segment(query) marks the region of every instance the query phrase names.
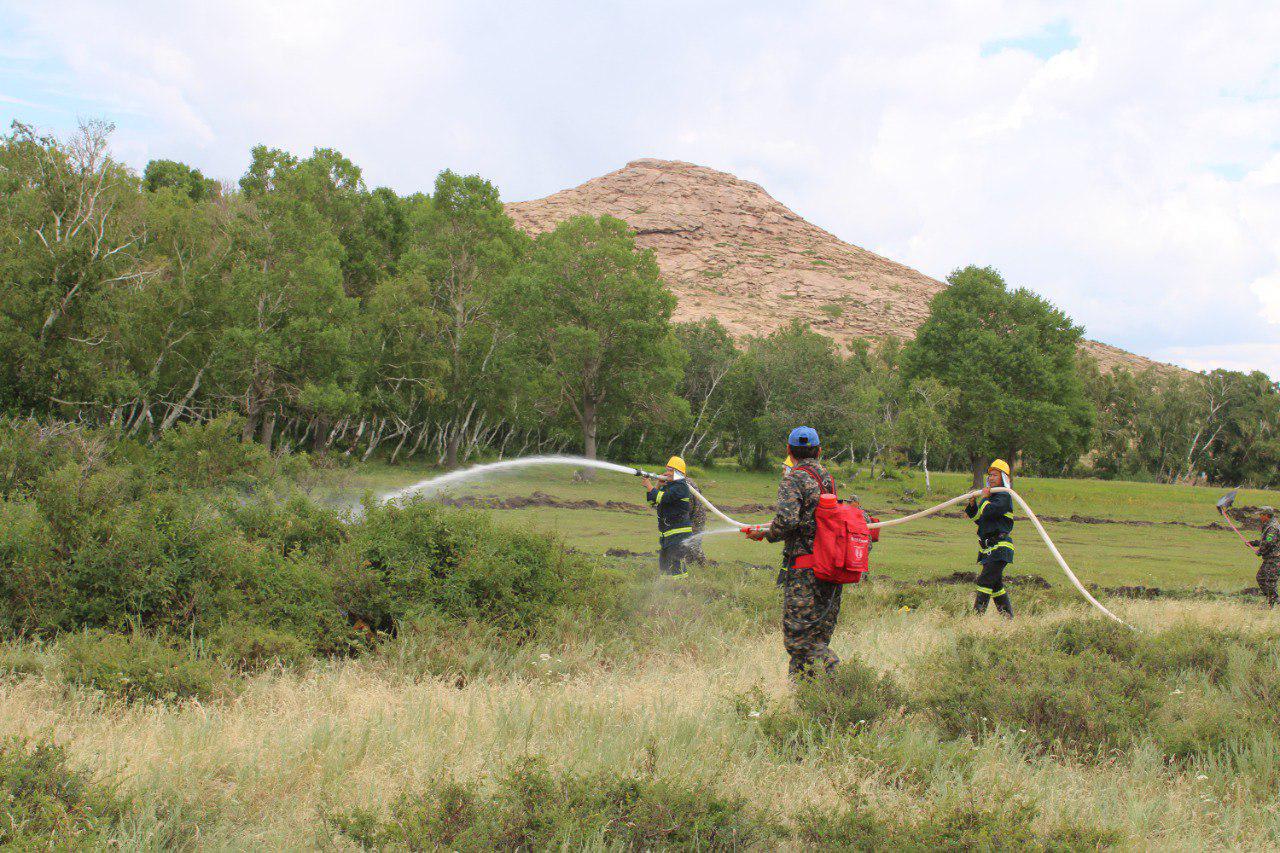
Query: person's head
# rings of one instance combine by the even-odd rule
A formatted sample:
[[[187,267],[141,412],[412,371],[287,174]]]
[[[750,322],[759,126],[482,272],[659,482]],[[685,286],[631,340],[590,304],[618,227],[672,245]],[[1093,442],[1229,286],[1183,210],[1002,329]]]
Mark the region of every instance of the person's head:
[[[990,465],[987,472],[987,485],[992,488],[1004,486],[1011,482],[1011,473],[1009,465],[1003,459],[996,459]]]
[[[1275,511],[1273,507],[1269,506],[1262,506],[1259,510],[1261,520],[1264,525],[1270,522],[1275,517]]]
[[[680,456],[672,456],[668,462],[664,474],[669,479],[675,480],[677,476],[682,477],[687,476],[687,467],[685,462]]]
[[[788,437],[788,454],[796,462],[820,457],[821,453],[820,440],[817,432],[813,427],[801,426],[792,430]]]

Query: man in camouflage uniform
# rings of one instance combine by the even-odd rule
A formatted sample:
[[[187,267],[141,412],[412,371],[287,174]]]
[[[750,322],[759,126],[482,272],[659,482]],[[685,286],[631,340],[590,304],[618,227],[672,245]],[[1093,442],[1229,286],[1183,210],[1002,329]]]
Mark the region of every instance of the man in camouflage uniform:
[[[820,461],[820,445],[817,431],[809,427],[798,427],[789,434],[788,449],[794,465],[783,477],[779,486],[776,516],[766,528],[749,529],[747,535],[755,540],[783,541],[783,642],[790,659],[789,673],[793,680],[811,677],[819,664],[828,673],[839,663],[839,657],[828,647],[839,616],[842,586],[815,578],[812,568],[797,568],[795,563],[798,556],[812,553],[816,534],[815,510],[822,492],[834,493],[835,483]]]
[[[1262,506],[1260,510],[1262,529],[1259,539],[1251,541],[1250,545],[1255,548],[1262,561],[1256,577],[1257,582],[1269,606],[1275,607],[1278,599],[1277,588],[1277,580],[1280,575],[1280,524],[1275,517],[1275,510],[1269,506]]]
[[[691,562],[703,567],[707,565],[708,559],[703,549],[703,542],[702,535],[705,531],[707,518],[707,510],[705,506],[696,496],[692,496],[691,507],[691,524],[693,531],[693,535],[685,544],[686,559]],[[699,486],[694,480],[686,478],[687,483],[691,489],[700,492]]]

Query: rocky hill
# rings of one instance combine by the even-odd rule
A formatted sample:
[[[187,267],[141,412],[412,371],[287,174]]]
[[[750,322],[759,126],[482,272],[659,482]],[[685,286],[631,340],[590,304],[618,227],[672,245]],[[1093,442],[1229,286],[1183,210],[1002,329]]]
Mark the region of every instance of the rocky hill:
[[[771,197],[762,187],[722,172],[684,162],[642,158],[614,172],[541,199],[507,204],[507,210],[518,226],[533,235],[552,228],[559,221],[578,214],[608,214],[624,220],[635,230],[638,245],[653,249],[665,279],[679,299],[676,319],[685,320],[715,316],[735,335],[767,333],[797,317],[806,317],[818,330],[840,341],[855,337],[910,337],[927,315],[930,301],[946,284],[906,266],[846,242],[812,224]],[[1106,370],[1121,366],[1136,369],[1162,364],[1091,340],[1084,345]]]

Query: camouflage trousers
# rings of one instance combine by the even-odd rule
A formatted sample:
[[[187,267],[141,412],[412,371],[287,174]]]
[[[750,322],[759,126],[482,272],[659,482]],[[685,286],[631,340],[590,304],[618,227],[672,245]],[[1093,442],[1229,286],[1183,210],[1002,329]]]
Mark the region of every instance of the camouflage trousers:
[[[1275,607],[1278,599],[1277,586],[1277,581],[1280,576],[1280,561],[1265,560],[1257,572],[1256,580],[1261,591],[1269,606]]]
[[[829,647],[840,610],[842,586],[817,579],[810,568],[786,570],[783,586],[783,637],[784,647],[789,656],[789,674],[793,680],[811,676],[819,665],[829,672],[839,663],[839,658]]]

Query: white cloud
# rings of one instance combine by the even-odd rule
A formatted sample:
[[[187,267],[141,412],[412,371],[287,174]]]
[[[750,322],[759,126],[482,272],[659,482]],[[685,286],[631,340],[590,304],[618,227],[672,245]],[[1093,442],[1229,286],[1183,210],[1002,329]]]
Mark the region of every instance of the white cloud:
[[[1270,2],[1115,3],[993,0],[931,4],[700,4],[656,3],[645,5],[380,3],[357,12],[345,4],[262,4],[244,1],[175,11],[168,3],[115,8],[74,1],[22,10],[27,29],[3,55],[54,57],[60,72],[57,85],[120,121],[119,150],[138,165],[155,156],[180,156],[223,178],[238,176],[257,141],[305,152],[315,146],[337,147],[365,168],[369,182],[423,190],[443,166],[490,175],[511,199],[543,195],[648,155],[694,160],[752,179],[807,217],[849,240],[941,276],[966,262],[990,263],[1064,307],[1096,337],[1153,355],[1178,350],[1191,359],[1245,344],[1238,357],[1270,359],[1269,343],[1280,338],[1280,90],[1280,8]],[[1066,27],[1068,48],[1043,59],[1025,50],[983,51],[984,45]],[[45,94],[7,88],[6,95],[47,102]]]
[[[1261,370],[1273,378],[1280,376],[1280,343],[1258,343],[1252,344],[1187,347],[1171,347],[1159,351],[1155,356],[1160,360],[1177,364],[1198,371],[1219,368],[1244,371]]]

